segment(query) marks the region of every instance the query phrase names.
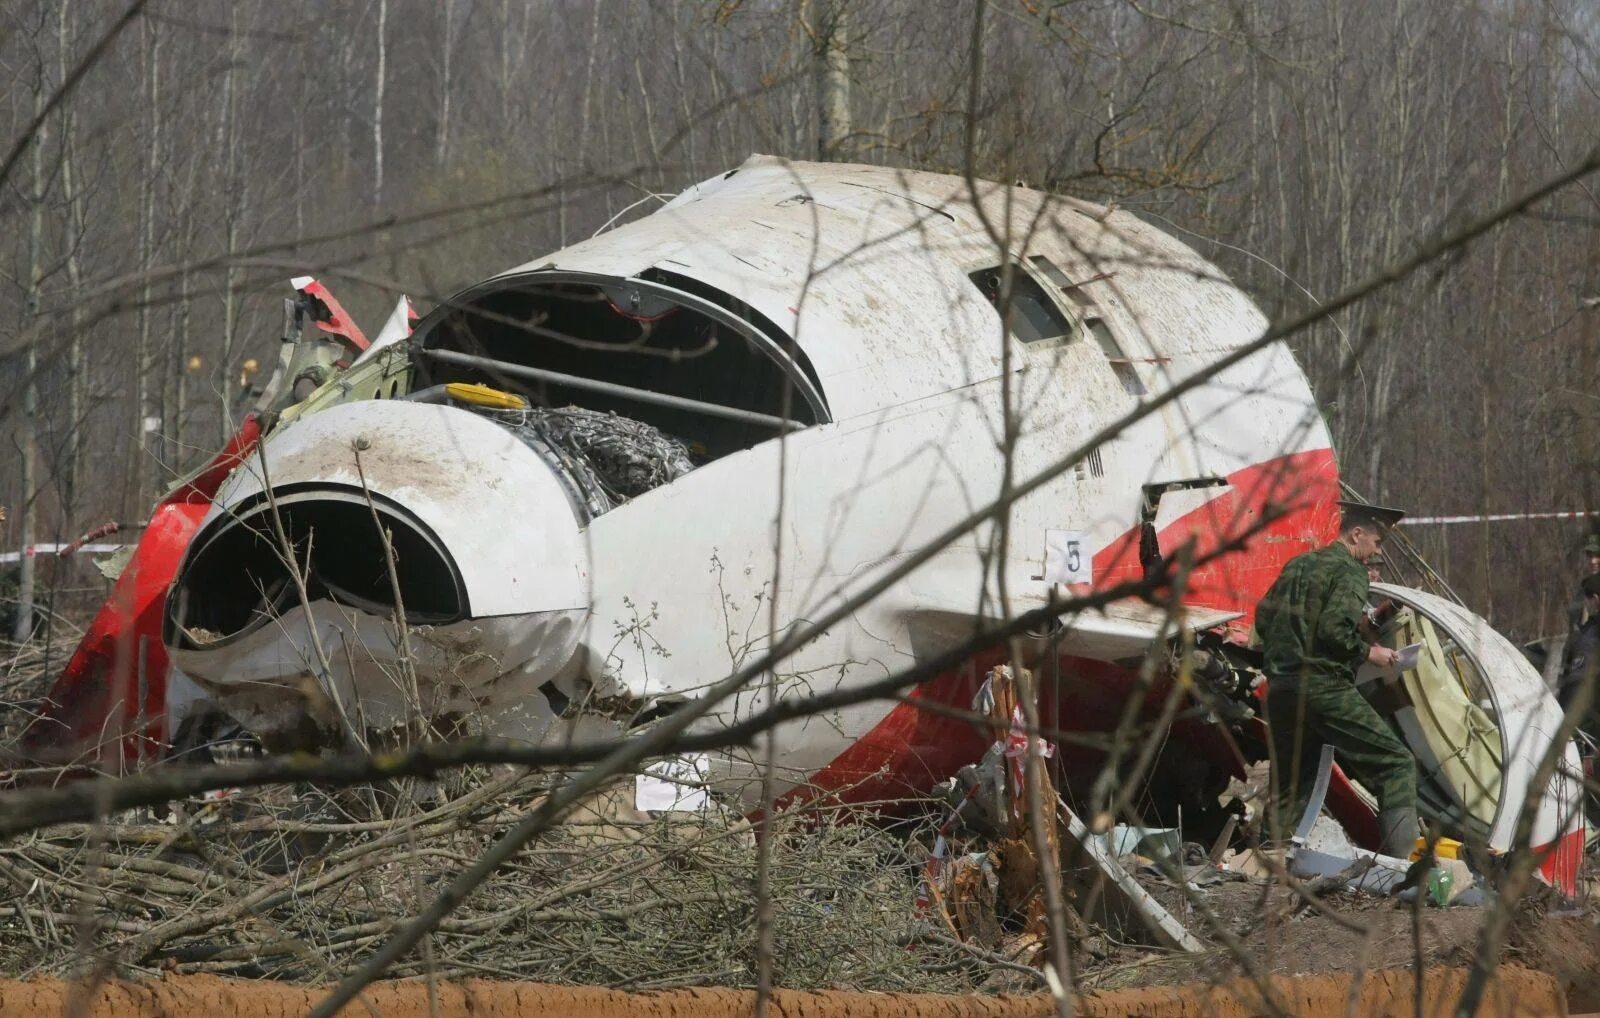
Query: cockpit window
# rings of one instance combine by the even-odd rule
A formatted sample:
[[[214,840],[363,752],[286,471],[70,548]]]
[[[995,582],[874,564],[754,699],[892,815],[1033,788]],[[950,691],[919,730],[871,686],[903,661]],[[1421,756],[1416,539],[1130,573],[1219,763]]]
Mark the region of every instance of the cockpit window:
[[[1071,282],[1060,268],[1043,255],[1032,255],[1028,260],[1035,271],[1069,299],[1085,331],[1092,336],[1105,355],[1113,371],[1128,394],[1137,397],[1146,395],[1147,389],[1138,373],[1133,360],[1129,357],[1093,299],[1085,292],[1082,284]]]
[[[750,447],[789,430],[828,421],[827,406],[804,353],[776,325],[727,295],[689,279],[654,273],[626,279],[542,269],[495,281],[455,298],[418,326],[413,338],[422,384],[430,391],[448,382],[480,383],[521,397],[539,413],[587,411],[645,425],[686,449],[691,463],[700,464]]]
[[[971,281],[998,312],[1009,311],[1008,328],[1021,343],[1029,344],[1068,339],[1074,334],[1074,323],[1060,308],[1035,278],[1017,262],[1012,262],[1008,280],[1002,264],[968,273]],[[1008,281],[1010,289],[1009,295],[1002,291]]]

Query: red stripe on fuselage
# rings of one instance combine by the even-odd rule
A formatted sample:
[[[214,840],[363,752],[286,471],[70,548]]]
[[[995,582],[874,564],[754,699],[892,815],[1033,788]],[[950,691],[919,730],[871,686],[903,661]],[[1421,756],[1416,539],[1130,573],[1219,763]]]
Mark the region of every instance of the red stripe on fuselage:
[[[1259,527],[1243,548],[1192,572],[1186,603],[1242,612],[1247,627],[1258,601],[1290,558],[1330,541],[1337,531],[1339,484],[1332,450],[1325,448],[1274,459],[1230,475],[1228,491],[1171,524],[1158,535],[1163,552],[1169,554],[1192,536],[1201,555]],[[981,757],[988,741],[971,723],[918,708],[920,700],[967,710],[986,670],[1005,658],[998,648],[921,686],[808,781],[807,794],[833,792],[857,801],[923,791]],[[1136,671],[1099,661],[1062,657],[1058,689],[1045,689],[1042,706],[1045,721],[1066,732],[1108,732],[1114,729],[1137,679]],[[1133,527],[1094,556],[1095,586],[1106,587],[1140,578],[1139,528]],[[1231,767],[1237,765],[1225,739],[1209,725],[1185,725],[1174,731],[1209,759]],[[1069,775],[1102,759],[1096,752],[1066,744],[1061,757]],[[1166,690],[1153,688],[1147,695],[1147,706],[1159,703]],[[1263,526],[1269,506],[1287,511]]]

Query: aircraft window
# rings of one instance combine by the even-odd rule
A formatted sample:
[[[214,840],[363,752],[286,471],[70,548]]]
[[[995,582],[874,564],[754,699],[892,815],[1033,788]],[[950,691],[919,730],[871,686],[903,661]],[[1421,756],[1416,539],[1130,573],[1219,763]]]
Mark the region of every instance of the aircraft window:
[[[1064,291],[1070,291],[1075,289],[1060,268],[1043,255],[1034,255],[1029,257],[1028,261],[1044,278]]]
[[[1018,263],[1013,262],[1010,277],[1010,330],[1021,343],[1028,344],[1069,338],[1074,330],[1072,321],[1049,296],[1039,282]],[[1004,266],[995,266],[970,273],[969,278],[990,303],[999,311],[1005,303],[1003,298]]]
[[[1102,318],[1095,317],[1088,320],[1088,327],[1108,359],[1114,362],[1126,362],[1127,358],[1116,339]]]
[[[1126,355],[1110,328],[1104,320],[1097,315],[1085,319],[1085,324],[1105,354],[1111,367],[1126,391],[1132,396],[1144,396],[1148,390],[1141,380],[1133,363]]]

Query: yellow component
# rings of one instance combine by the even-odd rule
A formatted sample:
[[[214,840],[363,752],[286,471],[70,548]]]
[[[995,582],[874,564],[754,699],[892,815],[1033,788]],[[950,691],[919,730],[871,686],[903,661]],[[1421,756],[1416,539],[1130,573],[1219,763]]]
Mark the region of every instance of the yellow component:
[[[1435,857],[1441,859],[1459,859],[1462,845],[1458,840],[1442,837],[1437,840],[1434,851]],[[1414,851],[1409,856],[1411,861],[1419,860],[1428,841],[1424,838],[1417,838]]]
[[[1482,685],[1472,665],[1445,632],[1437,630],[1432,619],[1407,609],[1397,615],[1386,632],[1385,643],[1395,648],[1416,643],[1422,644],[1417,667],[1403,674],[1402,682],[1415,710],[1401,710],[1395,715],[1410,749],[1417,758],[1419,781],[1433,780],[1469,815],[1492,827],[1497,814],[1502,781],[1502,738],[1495,720],[1474,700],[1473,689]]]
[[[520,396],[477,383],[455,383],[446,383],[445,389],[449,398],[461,402],[495,409],[512,410],[528,409],[528,400]]]

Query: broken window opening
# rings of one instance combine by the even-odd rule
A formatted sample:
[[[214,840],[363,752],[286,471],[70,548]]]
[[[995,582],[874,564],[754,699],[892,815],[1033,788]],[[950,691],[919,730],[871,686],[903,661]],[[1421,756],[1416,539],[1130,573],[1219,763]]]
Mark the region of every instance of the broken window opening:
[[[792,360],[815,392],[825,412],[826,404],[821,389],[821,384],[809,359],[792,337],[759,310],[733,296],[691,277],[674,272],[656,265],[638,274],[637,279],[660,284],[694,296],[713,304],[753,327],[777,350],[781,351]]]
[[[769,440],[788,427],[803,427],[829,420],[818,384],[802,352],[775,325],[730,296],[698,282],[659,270],[631,279],[546,270],[496,282],[460,298],[418,327],[416,339],[428,378],[418,385],[447,381],[477,382],[525,395],[535,408],[578,408],[638,421],[682,443],[698,465]],[[694,291],[666,283],[693,283]]]
[[[1009,293],[1002,292],[1007,282],[1004,264],[970,272],[968,277],[994,308],[1006,318],[1009,331],[1025,345],[1070,339],[1075,331],[1073,321],[1047,293],[1044,287],[1018,262],[1012,261],[1009,276]]]

